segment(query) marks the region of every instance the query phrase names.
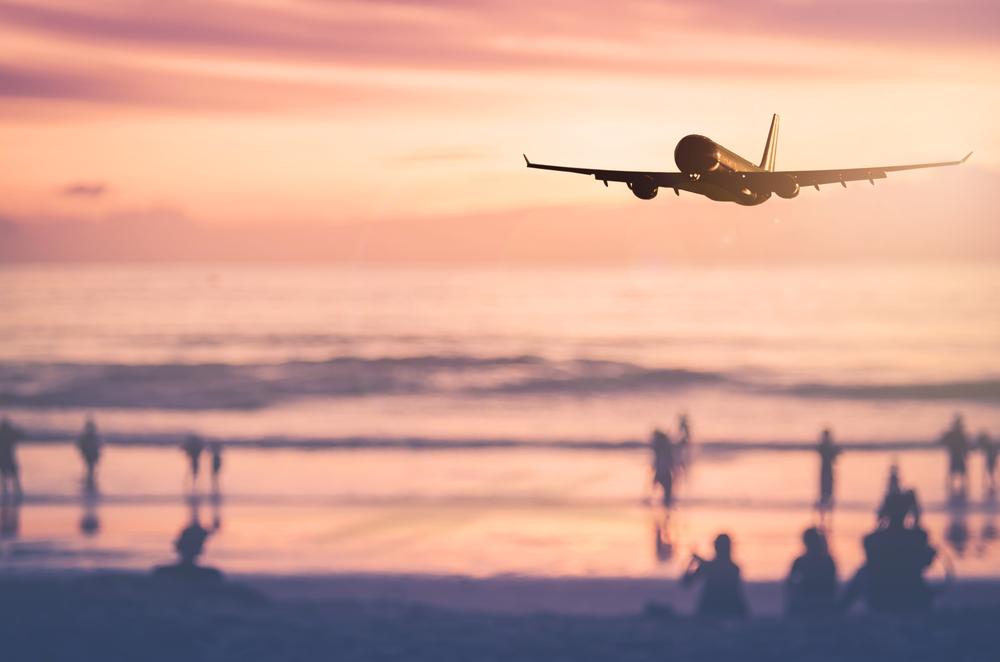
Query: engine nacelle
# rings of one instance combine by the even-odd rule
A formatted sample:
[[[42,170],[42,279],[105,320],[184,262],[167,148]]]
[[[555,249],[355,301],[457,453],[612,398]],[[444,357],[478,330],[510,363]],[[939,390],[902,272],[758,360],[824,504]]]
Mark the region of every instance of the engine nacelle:
[[[658,188],[652,181],[646,180],[638,180],[629,184],[630,189],[636,197],[645,200],[649,200],[655,198],[658,192]]]
[[[796,197],[800,191],[800,185],[792,177],[782,177],[774,184],[773,189],[774,193],[780,197],[786,199],[790,199]]]

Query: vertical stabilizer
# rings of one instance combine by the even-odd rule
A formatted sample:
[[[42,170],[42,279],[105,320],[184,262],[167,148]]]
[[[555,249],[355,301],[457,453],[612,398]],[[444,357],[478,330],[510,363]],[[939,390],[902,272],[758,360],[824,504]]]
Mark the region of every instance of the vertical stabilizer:
[[[775,168],[779,123],[779,116],[774,113],[760,165],[761,170],[773,171]]]

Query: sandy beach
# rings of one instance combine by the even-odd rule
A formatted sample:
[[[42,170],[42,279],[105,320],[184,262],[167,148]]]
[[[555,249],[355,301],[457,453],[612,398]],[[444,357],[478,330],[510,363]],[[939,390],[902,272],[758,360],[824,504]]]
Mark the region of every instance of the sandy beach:
[[[995,625],[1000,614],[1000,592],[995,582],[964,583],[949,588],[934,611],[903,618],[874,615],[859,610],[821,622],[786,619],[774,612],[781,589],[775,584],[748,584],[749,600],[762,611],[744,622],[710,622],[687,615],[690,600],[670,582],[642,580],[548,580],[513,578],[472,579],[387,576],[233,577],[225,586],[209,590],[187,590],[157,583],[144,573],[39,573],[0,576],[0,636],[5,660],[13,662],[68,659],[97,660],[434,660],[741,660],[990,660],[996,645]],[[651,614],[642,610],[651,598],[665,605]]]

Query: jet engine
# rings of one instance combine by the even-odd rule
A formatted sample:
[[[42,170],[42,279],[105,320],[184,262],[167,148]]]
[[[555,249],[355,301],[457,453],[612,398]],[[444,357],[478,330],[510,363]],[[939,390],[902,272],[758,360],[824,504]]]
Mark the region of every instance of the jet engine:
[[[800,191],[800,185],[791,177],[782,177],[774,183],[773,188],[775,194],[782,198],[789,199],[796,197]]]
[[[635,180],[628,185],[630,189],[636,197],[645,200],[649,200],[655,198],[658,192],[658,188],[650,179]]]

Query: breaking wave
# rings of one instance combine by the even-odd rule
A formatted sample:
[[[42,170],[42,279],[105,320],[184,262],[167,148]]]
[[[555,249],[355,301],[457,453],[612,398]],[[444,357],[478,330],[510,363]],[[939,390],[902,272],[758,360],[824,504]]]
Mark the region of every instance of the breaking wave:
[[[626,362],[585,359],[559,361],[532,355],[481,357],[465,355],[422,355],[416,356],[369,358],[343,356],[321,361],[245,364],[155,364],[151,365],[18,362],[0,363],[0,405],[30,408],[128,408],[183,410],[251,410],[302,399],[436,394],[467,397],[536,396],[585,397],[643,393],[674,392],[697,388],[728,389],[761,396],[858,400],[952,400],[1000,403],[1000,377],[932,382],[855,384],[781,381],[770,375],[693,370],[686,368],[650,367]]]

